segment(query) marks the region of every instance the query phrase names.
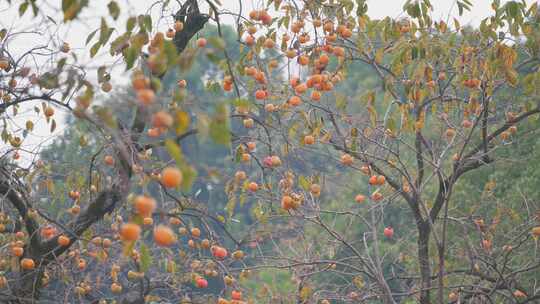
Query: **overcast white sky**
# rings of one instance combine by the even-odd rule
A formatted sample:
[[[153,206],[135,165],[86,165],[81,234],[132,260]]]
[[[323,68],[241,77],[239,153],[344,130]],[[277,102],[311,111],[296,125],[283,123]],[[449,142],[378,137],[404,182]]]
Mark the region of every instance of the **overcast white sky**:
[[[63,40],[69,42],[82,63],[88,63],[88,67],[97,67],[104,64],[112,66],[115,62],[109,57],[107,49],[90,61],[88,47],[85,47],[85,41],[88,34],[99,26],[101,16],[108,16],[107,4],[110,0],[92,0],[90,6],[84,10],[78,21],[72,22],[57,32],[55,27],[48,28],[33,18],[31,13],[27,13],[24,18],[19,18],[17,11],[22,0],[13,0],[11,7],[4,1],[0,1],[0,28],[29,29],[38,27],[41,31],[54,32],[55,34],[55,42],[60,45]],[[402,7],[406,0],[368,0],[368,13],[372,19],[381,18],[388,16],[397,17],[402,14]],[[147,13],[149,8],[155,1],[143,0],[117,0],[122,9],[122,14],[115,24],[109,26],[117,26],[124,30],[125,22],[128,16]],[[461,24],[478,25],[481,19],[493,13],[490,7],[492,0],[472,0],[474,5],[471,11],[458,18]],[[454,0],[430,0],[434,7],[433,17],[446,20],[449,15],[453,17],[457,16],[457,8]],[[238,1],[242,1],[242,6],[245,14],[255,8],[261,8],[268,0],[221,0],[223,8],[237,13],[239,6]],[[52,136],[48,131],[48,127],[42,122],[37,124],[36,130],[29,140],[25,141],[27,148],[35,148],[38,143],[47,144]],[[56,20],[62,20],[58,9],[62,0],[37,0],[39,4],[44,6],[45,10],[51,12],[51,17]],[[49,35],[28,35],[20,44],[15,46],[18,51],[22,51],[43,41]],[[116,62],[120,67],[113,72],[114,79],[113,83],[125,83],[128,79],[121,66],[121,62]],[[163,22],[171,22],[172,18],[166,18],[162,23],[157,25],[164,30],[171,25]],[[64,126],[61,122],[55,133],[59,135],[63,130]],[[152,16],[159,16],[158,5],[152,11]],[[23,125],[26,118],[22,117],[20,121]],[[536,0],[525,0],[529,4]],[[0,155],[4,149],[0,146]],[[95,72],[89,74],[94,77]],[[30,112],[26,115],[34,115]]]

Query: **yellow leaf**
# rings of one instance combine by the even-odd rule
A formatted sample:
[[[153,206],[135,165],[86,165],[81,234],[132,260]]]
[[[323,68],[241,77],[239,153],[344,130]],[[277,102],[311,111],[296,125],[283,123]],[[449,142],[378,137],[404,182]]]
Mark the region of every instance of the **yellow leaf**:
[[[179,111],[176,111],[176,135],[180,135],[184,133],[188,130],[190,123],[191,122],[189,114],[186,112],[181,110],[177,110]]]
[[[300,292],[300,297],[303,302],[309,301],[308,300],[311,296],[313,292],[312,288],[308,286],[303,286]]]

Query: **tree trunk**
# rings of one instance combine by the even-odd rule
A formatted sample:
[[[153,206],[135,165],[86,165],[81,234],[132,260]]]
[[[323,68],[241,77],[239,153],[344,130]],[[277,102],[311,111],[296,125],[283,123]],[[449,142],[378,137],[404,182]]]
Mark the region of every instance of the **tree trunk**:
[[[431,274],[430,264],[429,257],[429,243],[431,228],[428,221],[425,220],[417,225],[418,231],[418,259],[420,272],[421,282],[420,299],[419,304],[430,304]]]

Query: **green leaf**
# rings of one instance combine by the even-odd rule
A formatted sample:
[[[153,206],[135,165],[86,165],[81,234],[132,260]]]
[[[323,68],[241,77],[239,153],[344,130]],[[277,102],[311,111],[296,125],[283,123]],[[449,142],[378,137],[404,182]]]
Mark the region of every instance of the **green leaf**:
[[[225,209],[229,218],[233,216],[234,214],[234,210],[236,206],[236,198],[233,196],[231,196],[228,201],[225,207]]]
[[[164,41],[164,49],[165,55],[167,59],[167,63],[169,67],[170,67],[176,64],[177,60],[177,51],[175,46],[173,42],[168,40]]]
[[[299,183],[300,187],[306,191],[308,191],[310,187],[310,182],[302,175],[300,175],[299,178]]]
[[[216,143],[228,146],[230,145],[231,136],[230,132],[229,111],[228,106],[224,103],[218,105],[216,109],[216,113],[213,117],[210,123],[210,128],[209,130],[210,136]]]
[[[96,55],[99,50],[101,46],[101,44],[99,41],[97,42],[92,46],[90,50],[90,55],[92,59],[95,55]]]
[[[7,33],[7,29],[3,28],[4,29],[0,30],[0,41],[4,39],[6,37]]]
[[[113,56],[119,53],[128,43],[131,36],[131,32],[127,32],[122,35],[118,37],[110,43],[110,52],[111,56]]]
[[[43,88],[48,89],[53,89],[58,87],[58,76],[56,73],[46,72],[40,77],[39,82],[39,83]]]
[[[109,39],[114,29],[113,28],[109,28],[104,18],[102,16],[101,20],[100,31],[99,42],[103,45],[105,45]]]
[[[117,122],[115,117],[110,107],[94,106],[93,109],[97,116],[108,126],[112,128],[116,128],[117,126]]]
[[[96,33],[97,33],[98,29],[95,30],[88,35],[86,40],[85,45],[89,45],[87,44],[92,40]]]
[[[62,70],[67,62],[67,58],[63,57],[65,58],[60,59],[57,64],[57,69],[58,71]]]
[[[128,19],[126,23],[126,30],[127,32],[131,32],[135,26],[136,24],[136,17],[132,17],[128,18]]]
[[[148,271],[149,268],[152,263],[152,256],[150,251],[147,247],[142,241],[139,249],[140,253],[141,263],[141,271],[144,272]]]
[[[134,64],[139,52],[138,49],[132,46],[128,48],[127,49],[125,56],[126,66],[126,71],[131,69],[134,65]]]
[[[145,15],[143,21],[145,29],[149,32],[153,31],[152,30],[152,19],[150,15]]]
[[[515,18],[516,18],[519,12],[519,5],[517,2],[513,1],[510,1],[505,4],[506,8],[506,12],[510,17]]]
[[[389,118],[387,121],[387,125],[386,128],[390,130],[393,134],[395,134],[397,130],[396,125],[396,123],[394,119],[393,118]]]
[[[37,16],[39,10],[35,2],[36,1],[32,1],[30,2],[34,16]]]
[[[22,3],[19,7],[19,16],[23,16],[27,9],[29,5],[29,3],[27,2]]]
[[[370,104],[367,108],[372,126],[372,127],[376,127],[377,119],[377,111],[375,107],[371,105]]]
[[[88,0],[63,0],[62,3],[62,10],[64,14],[64,22],[66,22],[75,19],[82,9],[84,7],[88,5]]]
[[[345,109],[347,105],[347,99],[345,95],[338,93],[336,93],[335,96],[336,108],[340,110],[345,110]]]
[[[113,18],[115,20],[119,17],[120,11],[120,9],[116,1],[112,1],[108,4],[107,8],[108,6],[109,13]]]
[[[226,45],[225,41],[221,38],[217,36],[213,36],[209,38],[208,37],[208,42],[215,48],[222,51],[223,50],[225,49]]]

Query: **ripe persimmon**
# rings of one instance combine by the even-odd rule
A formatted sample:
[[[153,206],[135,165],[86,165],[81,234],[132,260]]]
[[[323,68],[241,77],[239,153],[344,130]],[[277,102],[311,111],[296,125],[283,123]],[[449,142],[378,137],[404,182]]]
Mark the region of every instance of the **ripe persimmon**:
[[[57,240],[58,244],[58,245],[63,246],[68,246],[70,242],[70,238],[64,235],[60,235]]]
[[[394,229],[392,227],[388,226],[389,227],[384,228],[383,234],[388,238],[392,238],[392,237],[394,233]]]
[[[164,111],[160,111],[155,113],[152,115],[152,124],[154,128],[162,128],[166,129],[171,127],[173,125],[174,121],[173,117],[168,113]]]
[[[251,155],[247,153],[243,153],[241,156],[241,160],[244,162],[249,162],[251,159]]]
[[[85,260],[83,259],[79,259],[77,266],[79,270],[83,270],[86,269],[87,264]]]
[[[170,246],[176,242],[176,237],[173,231],[169,227],[162,225],[158,225],[154,230],[154,235],[153,233],[155,243],[160,246]]]
[[[78,204],[74,204],[69,210],[70,213],[74,215],[75,215],[79,214],[81,209],[79,205]]]
[[[383,195],[378,191],[374,192],[371,196],[371,199],[374,201],[379,201],[383,199]]]
[[[328,64],[330,59],[328,55],[324,54],[322,54],[319,58],[319,62],[324,65],[327,65]]]
[[[355,201],[358,203],[362,203],[364,202],[366,198],[365,195],[359,194],[358,193],[355,197]]]
[[[151,216],[156,207],[156,203],[154,199],[149,196],[145,195],[138,195],[134,200],[134,206],[137,213],[138,214],[144,217],[148,217]]]
[[[259,187],[257,183],[255,182],[251,182],[248,184],[248,188],[251,192],[255,192],[258,191]]]
[[[120,231],[120,236],[122,240],[127,241],[135,241],[139,239],[140,238],[141,230],[140,226],[136,224],[132,223],[126,223],[121,226]]]
[[[445,134],[448,140],[449,140],[453,139],[456,134],[456,131],[454,129],[450,128],[446,130]]]
[[[109,166],[113,166],[115,162],[114,163],[114,158],[110,155],[106,155],[104,158],[104,160],[105,164]]]
[[[302,84],[298,84],[295,88],[295,92],[297,95],[301,95],[307,91],[307,85],[304,83],[300,83]]]
[[[340,159],[342,164],[348,166],[352,165],[353,161],[353,157],[349,154],[343,154]]]
[[[292,106],[298,106],[302,104],[302,99],[298,96],[293,96],[288,100],[288,104]]]
[[[297,208],[297,206],[292,197],[288,195],[284,195],[282,198],[281,203],[281,207],[286,210],[295,209]]]
[[[161,133],[159,129],[157,128],[150,128],[149,130],[148,128],[147,135],[150,137],[159,137]]]
[[[310,186],[310,192],[313,196],[317,197],[320,196],[321,192],[321,186],[318,184],[313,184],[311,185]]]
[[[252,128],[254,125],[254,120],[251,118],[246,118],[243,120],[243,124],[245,128]]]
[[[244,39],[244,42],[249,46],[253,46],[255,43],[255,37],[251,35],[247,35]]]
[[[279,156],[275,155],[274,155],[270,157],[270,162],[273,167],[276,167],[281,166],[282,162]]]
[[[274,48],[275,44],[274,40],[270,39],[272,38],[267,38],[264,42],[264,47],[270,49]]]
[[[304,138],[304,144],[307,145],[313,145],[315,143],[315,139],[313,135],[306,135]]]
[[[304,66],[309,64],[309,57],[305,55],[302,55],[298,57],[298,64],[302,65]]]
[[[271,103],[267,103],[269,104],[266,104],[264,108],[265,108],[265,111],[270,112],[274,112],[276,109],[275,105]]]
[[[255,98],[259,100],[265,99],[267,96],[267,92],[263,90],[257,90],[255,93]]]
[[[109,82],[104,82],[101,86],[102,91],[106,93],[110,92],[112,89],[113,88],[111,83]]]
[[[249,15],[250,19],[257,21],[259,21],[261,17],[261,15],[259,11],[255,10],[251,11],[250,11]]]
[[[153,225],[153,218],[151,217],[144,217],[143,220],[143,225],[148,226],[149,226]]]
[[[533,227],[531,230],[532,235],[536,237],[540,237],[540,226],[536,226],[538,227]]]
[[[296,58],[297,52],[297,51],[293,49],[290,49],[285,52],[285,56],[290,59],[294,58],[295,56]]]
[[[171,217],[169,220],[169,224],[176,226],[180,225],[182,222],[180,218],[175,217]]]
[[[201,38],[197,39],[196,43],[199,48],[204,48],[207,44],[207,40],[204,38]]]
[[[231,82],[225,82],[224,81],[223,86],[224,91],[228,92],[232,91],[233,85]]]
[[[252,141],[246,143],[246,147],[247,147],[250,152],[251,150],[251,152],[255,150],[256,146],[256,142]]]
[[[137,91],[137,99],[144,105],[149,105],[154,103],[156,97],[154,91],[150,89],[149,89],[144,88]]]
[[[212,253],[215,258],[219,259],[223,259],[227,257],[228,253],[226,249],[222,247],[218,246],[214,246],[213,248],[212,246]]]
[[[53,107],[49,106],[47,106],[44,111],[45,116],[48,117],[52,117],[54,115],[55,111]]]
[[[271,15],[267,12],[266,11],[262,11],[260,14],[260,19],[264,25],[268,25],[267,26],[271,24],[273,19],[272,19]]]
[[[104,238],[102,241],[102,244],[103,248],[108,248],[112,245],[112,241],[108,238]]]
[[[111,292],[117,294],[122,292],[122,287],[119,283],[113,282],[111,285],[110,290],[111,288]]]
[[[21,257],[24,253],[24,249],[23,248],[18,246],[15,246],[11,248],[11,251],[13,255],[17,257]]]
[[[238,301],[242,300],[242,292],[237,290],[233,290],[231,293],[231,299],[237,301]]]
[[[312,91],[311,95],[311,99],[314,101],[319,101],[321,98],[321,92],[320,92],[316,90]]]
[[[22,260],[21,258],[20,264],[22,268],[22,269],[27,270],[31,270],[35,268],[35,263],[33,259],[29,258],[23,258]]]
[[[179,88],[181,89],[185,89],[187,86],[187,81],[184,79],[179,79],[177,83]]]
[[[246,179],[247,175],[246,175],[245,171],[237,171],[235,174],[235,179],[239,181]]]
[[[192,228],[191,231],[191,235],[196,238],[197,238],[201,236],[201,232],[199,228]]]
[[[244,256],[245,255],[243,251],[241,250],[237,250],[233,252],[231,256],[236,260],[241,260]]]
[[[202,278],[198,278],[196,281],[196,286],[199,288],[204,288],[208,287],[208,283],[206,279]]]
[[[179,187],[182,183],[183,177],[182,173],[179,169],[172,167],[167,167],[162,171],[161,176],[161,182],[165,187],[170,188],[174,188]]]

